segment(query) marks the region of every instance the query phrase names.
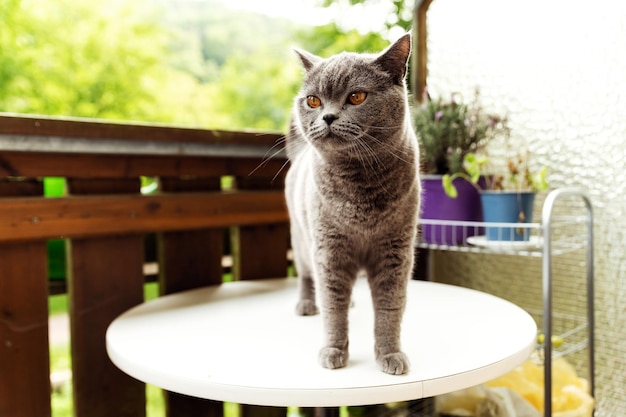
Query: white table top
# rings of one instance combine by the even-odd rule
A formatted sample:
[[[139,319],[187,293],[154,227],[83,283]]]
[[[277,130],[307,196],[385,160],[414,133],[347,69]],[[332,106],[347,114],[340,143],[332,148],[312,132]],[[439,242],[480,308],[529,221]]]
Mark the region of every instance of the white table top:
[[[322,323],[320,315],[304,317],[295,315],[297,292],[296,279],[269,280],[236,282],[189,291],[159,298],[131,309],[115,320],[108,329],[106,339],[109,356],[120,369],[138,379],[178,393],[216,400],[259,405],[320,407],[375,404],[424,398],[468,387],[487,381],[511,370],[527,359],[535,346],[536,324],[526,312],[508,301],[480,292],[459,287],[419,281],[410,281],[402,337],[403,349],[413,364],[408,374],[399,376],[387,375],[376,369],[373,347],[373,314],[367,282],[361,278],[356,283],[353,298],[355,304],[350,313],[350,358],[347,368],[332,370],[321,368],[317,362],[318,351],[322,345]]]

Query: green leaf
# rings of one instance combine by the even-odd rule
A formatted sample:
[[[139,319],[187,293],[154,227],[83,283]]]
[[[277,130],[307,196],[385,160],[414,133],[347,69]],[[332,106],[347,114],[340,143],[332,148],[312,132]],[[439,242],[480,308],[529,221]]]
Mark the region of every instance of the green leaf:
[[[465,154],[464,161],[464,167],[470,177],[471,183],[477,184],[480,178],[482,168],[489,160],[485,157],[479,157],[473,153]]]
[[[536,191],[544,191],[548,189],[547,172],[547,168],[545,165],[535,176],[533,180],[533,187],[534,187]]]
[[[453,183],[452,177],[447,174],[442,176],[442,185],[445,192],[448,196],[452,198],[456,198],[458,197],[458,193],[456,188]]]

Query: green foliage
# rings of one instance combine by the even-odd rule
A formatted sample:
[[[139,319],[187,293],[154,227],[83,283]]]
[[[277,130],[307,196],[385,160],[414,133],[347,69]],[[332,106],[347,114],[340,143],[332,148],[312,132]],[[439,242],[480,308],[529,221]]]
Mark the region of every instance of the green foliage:
[[[477,91],[471,104],[464,103],[458,94],[452,95],[450,100],[427,98],[421,106],[414,111],[414,126],[420,145],[422,169],[425,173],[440,175],[464,172],[464,159],[467,154],[475,152],[485,147],[488,142],[499,136],[507,137],[509,132],[505,119],[493,114],[486,114],[479,102],[479,95]]]
[[[411,29],[413,20],[413,8],[415,4],[415,0],[385,0],[389,5],[389,9],[390,11],[385,22],[387,29],[401,28],[405,32]],[[380,3],[380,0],[339,0],[340,3],[354,5],[361,4],[366,5],[371,4]],[[338,0],[324,0],[322,4],[326,7],[338,2]]]
[[[488,159],[483,156],[479,156],[471,153],[464,156],[464,165],[465,169],[469,176],[472,183],[477,184],[481,176],[483,167],[488,163]]]
[[[544,191],[548,189],[547,174],[547,167],[543,167],[535,172],[531,171],[529,166],[530,158],[530,152],[526,151],[525,155],[518,153],[507,160],[507,167],[508,171],[507,175],[495,176],[493,181],[492,188],[498,190],[511,189],[515,190]]]
[[[161,28],[143,19],[137,14],[141,3],[95,1],[85,2],[58,0],[51,2],[40,2],[33,0],[0,0],[3,12],[2,34],[0,41],[0,109],[13,112],[79,116],[118,119],[161,119],[165,117],[154,105],[156,87],[162,80],[161,59],[165,51]]]
[[[54,417],[69,417],[73,415],[72,388],[71,379],[60,390],[56,390],[51,393],[51,405]],[[71,359],[69,342],[50,346],[50,368],[52,372],[66,372],[71,369]]]
[[[290,53],[290,49],[286,48],[280,52],[267,49],[261,49],[250,55],[240,53],[232,55],[226,62],[222,70],[222,76],[216,89],[215,102],[218,109],[230,116],[230,127],[237,129],[242,129],[252,127],[268,130],[283,130],[287,128],[293,98],[298,90],[301,80],[301,76],[295,55]]]
[[[167,63],[174,69],[190,74],[202,84],[215,82],[219,80],[221,70],[232,54],[252,54],[264,47],[284,48],[294,30],[295,24],[286,20],[274,19],[258,14],[229,9],[216,0],[193,1],[162,0],[157,2],[161,17],[162,25],[169,31]]]
[[[320,56],[327,57],[344,51],[359,52],[378,52],[387,47],[388,43],[380,34],[376,33],[361,34],[356,30],[342,31],[334,22],[329,24],[303,30],[298,33],[298,37],[302,48]]]
[[[48,308],[50,316],[54,315],[63,314],[67,313],[68,309],[68,301],[67,294],[56,294],[58,295],[53,295],[48,298]]]
[[[227,8],[219,1],[140,0],[135,2],[60,0],[41,2],[34,0],[0,0],[0,111],[126,120],[156,121],[210,128],[284,130],[287,125],[293,98],[301,83],[301,68],[290,47],[298,45],[324,57],[342,51],[379,51],[388,45],[379,34],[360,34],[355,30],[343,31],[333,24],[315,28],[304,28],[289,21]]]
[[[442,185],[447,195],[452,198],[456,198],[458,193],[453,183],[454,179],[459,178],[463,178],[475,186],[478,190],[482,190],[480,180],[483,177],[485,189],[495,191],[539,192],[547,190],[549,186],[547,179],[547,167],[545,166],[533,173],[529,167],[530,153],[526,152],[525,158],[520,154],[507,160],[508,175],[502,175],[494,174],[487,171],[489,162],[489,158],[471,153],[464,156],[464,167],[465,171],[457,172],[452,175],[448,174],[443,175],[442,180]]]

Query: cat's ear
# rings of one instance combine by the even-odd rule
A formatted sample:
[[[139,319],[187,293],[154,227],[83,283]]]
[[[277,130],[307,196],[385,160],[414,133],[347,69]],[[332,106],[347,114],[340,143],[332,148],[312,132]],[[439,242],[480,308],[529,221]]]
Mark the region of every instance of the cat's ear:
[[[308,71],[317,63],[322,60],[322,58],[303,50],[297,48],[293,48],[300,58],[302,64],[306,71]]]
[[[411,34],[407,33],[399,39],[392,45],[382,52],[375,62],[379,64],[382,68],[392,76],[396,84],[401,85],[406,75],[408,62],[411,52]]]

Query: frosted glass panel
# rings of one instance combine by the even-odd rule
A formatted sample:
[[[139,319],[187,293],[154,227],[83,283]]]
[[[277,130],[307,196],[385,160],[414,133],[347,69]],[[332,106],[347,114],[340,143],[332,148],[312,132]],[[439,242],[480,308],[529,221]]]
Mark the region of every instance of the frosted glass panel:
[[[595,1],[535,0],[434,0],[428,13],[428,90],[433,97],[458,92],[469,99],[476,87],[480,88],[482,100],[487,110],[508,114],[514,147],[531,149],[534,167],[548,164],[550,187],[580,187],[591,196],[595,210],[596,302],[597,310],[597,416],[626,415],[626,397],[622,394],[626,381],[626,340],[623,334],[626,328],[626,167],[626,2],[606,0]],[[435,264],[438,279],[475,286],[494,292],[500,291],[496,287],[510,285],[510,271],[521,271],[514,279],[524,283],[536,297],[540,295],[530,282],[540,279],[540,268],[523,260],[443,253],[436,256],[447,258]],[[566,276],[580,274],[582,268],[575,257],[557,259],[557,267]],[[565,307],[583,289],[570,288],[562,292],[560,303]],[[568,287],[566,279],[557,285]],[[497,155],[502,150],[494,149],[490,153]]]

